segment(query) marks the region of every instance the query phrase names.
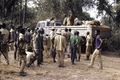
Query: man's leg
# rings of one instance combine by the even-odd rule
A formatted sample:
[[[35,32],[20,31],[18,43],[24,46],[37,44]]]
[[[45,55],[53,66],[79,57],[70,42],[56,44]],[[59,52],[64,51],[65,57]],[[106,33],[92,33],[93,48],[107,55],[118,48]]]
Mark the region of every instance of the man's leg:
[[[41,51],[41,62],[43,62],[43,51]]]
[[[1,51],[0,53],[0,63],[1,61]]]
[[[100,51],[98,53],[99,65],[99,69],[102,69],[103,68],[101,55],[101,50],[97,50]]]
[[[16,41],[14,44],[15,46],[14,57],[14,59],[16,59],[17,47]]]
[[[60,54],[58,50],[57,53],[57,57],[58,67],[61,67],[60,60]]]
[[[73,51],[72,60],[72,64],[74,64],[74,60],[76,56],[76,46],[73,46]]]
[[[38,56],[37,59],[37,66],[40,66],[41,62],[41,51],[37,51]]]
[[[68,58],[70,58],[70,54],[69,56],[70,52],[70,42],[67,42],[67,48]]]
[[[93,53],[91,60],[91,65],[88,67],[93,67],[95,58],[98,54],[96,53],[98,52],[96,48],[95,51]]]
[[[5,55],[7,59],[6,61],[9,66],[9,59],[8,54],[9,46],[8,43],[6,49],[5,47],[5,52],[2,53],[5,54]]]
[[[20,66],[20,68],[19,75],[22,76],[26,76],[25,72],[24,74],[24,69],[26,65],[26,55],[25,54],[21,54],[23,55],[19,55],[21,56],[21,60],[22,62]]]
[[[64,56],[63,51],[60,51],[60,59],[61,67],[64,67]]]
[[[79,50],[78,61],[80,61],[81,55],[81,46],[79,46]]]
[[[83,60],[89,60],[89,58],[91,51],[91,46],[86,46],[86,59]]]

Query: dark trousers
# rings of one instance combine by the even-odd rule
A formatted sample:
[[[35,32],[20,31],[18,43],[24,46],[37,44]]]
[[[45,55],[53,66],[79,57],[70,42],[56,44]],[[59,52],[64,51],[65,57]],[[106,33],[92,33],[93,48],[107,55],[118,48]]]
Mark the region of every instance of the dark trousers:
[[[16,59],[17,47],[17,43],[15,41],[15,48],[14,55],[14,59]]]
[[[55,49],[54,51],[52,51],[53,62],[54,60],[55,62],[56,53]]]
[[[76,54],[77,46],[75,45],[76,46],[71,46],[71,62],[74,63],[74,58],[75,60]]]

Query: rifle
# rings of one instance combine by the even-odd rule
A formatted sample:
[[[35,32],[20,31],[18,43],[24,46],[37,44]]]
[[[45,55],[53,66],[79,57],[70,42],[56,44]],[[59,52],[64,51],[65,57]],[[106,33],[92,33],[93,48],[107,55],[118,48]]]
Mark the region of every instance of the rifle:
[[[6,60],[8,65],[9,65],[9,63],[8,59],[5,55],[1,49],[2,49],[1,42],[0,44],[0,51],[3,55]]]

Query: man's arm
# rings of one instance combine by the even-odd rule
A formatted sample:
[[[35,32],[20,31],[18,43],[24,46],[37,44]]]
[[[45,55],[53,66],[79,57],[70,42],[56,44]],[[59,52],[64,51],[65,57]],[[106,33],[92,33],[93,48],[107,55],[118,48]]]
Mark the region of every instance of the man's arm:
[[[103,41],[100,37],[99,41],[100,39],[100,44],[97,49],[99,49],[101,46]]]
[[[76,38],[76,42],[75,45],[79,44],[78,43],[78,38]]]

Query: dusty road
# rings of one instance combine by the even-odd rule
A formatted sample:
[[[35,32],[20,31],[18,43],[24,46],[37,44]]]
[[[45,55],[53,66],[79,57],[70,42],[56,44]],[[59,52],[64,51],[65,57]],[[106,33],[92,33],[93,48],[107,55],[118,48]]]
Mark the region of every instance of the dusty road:
[[[85,55],[86,54],[82,54],[81,56],[81,60],[80,62],[76,62],[75,61],[76,65],[71,65],[71,63],[70,58],[65,57],[64,62],[65,60],[65,67],[63,68],[59,68],[57,64],[58,63],[53,63],[51,58],[46,58],[45,56],[43,64],[40,68],[36,66],[36,61],[34,65],[29,68],[26,67],[25,70],[26,73],[27,71],[27,75],[26,77],[22,77],[18,75],[19,68],[18,63],[17,61],[14,61],[13,56],[13,51],[10,52],[9,53],[10,65],[8,66],[6,65],[5,60],[2,55],[2,62],[0,64],[0,80],[120,80],[120,54],[119,56],[117,52],[112,52],[106,51],[102,52],[103,69],[104,70],[99,70],[98,67],[98,62],[97,57],[95,63],[95,64],[93,68],[88,68],[88,65],[90,65],[90,61],[84,61]]]

